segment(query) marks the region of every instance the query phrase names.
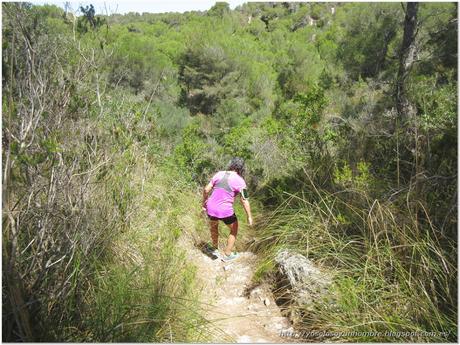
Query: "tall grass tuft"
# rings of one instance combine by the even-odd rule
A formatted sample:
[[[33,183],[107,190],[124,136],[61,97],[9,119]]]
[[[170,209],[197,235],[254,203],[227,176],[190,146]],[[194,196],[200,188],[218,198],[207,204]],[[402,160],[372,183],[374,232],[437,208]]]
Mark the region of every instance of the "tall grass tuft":
[[[77,339],[97,341],[138,342],[194,342],[205,341],[209,335],[207,328],[207,322],[200,313],[199,292],[195,284],[195,268],[186,261],[184,250],[178,246],[178,239],[187,226],[193,227],[201,220],[197,217],[188,218],[190,223],[184,225],[183,220],[190,213],[186,204],[187,192],[182,189],[181,180],[174,180],[173,173],[165,172],[165,168],[156,168],[150,167],[143,173],[151,177],[143,181],[140,177],[134,183],[142,184],[133,200],[136,210],[130,227],[116,239],[108,254],[101,263],[95,261],[97,275],[94,280],[94,284],[87,292],[85,305],[89,306],[83,329],[92,332],[76,335]]]
[[[411,195],[405,195],[397,200],[381,200],[372,197],[366,188],[350,188],[334,193],[323,190],[312,184],[304,184],[305,189],[315,190],[315,198],[285,194],[284,203],[258,223],[259,238],[253,248],[263,256],[256,275],[259,279],[274,270],[273,257],[280,248],[290,248],[308,257],[318,264],[334,272],[334,280],[327,294],[310,305],[299,306],[297,310],[302,319],[297,325],[298,330],[319,330],[337,332],[332,338],[344,341],[379,342],[409,341],[414,342],[436,342],[457,341],[457,293],[456,288],[457,276],[456,243],[443,235],[443,231],[430,222],[428,212],[423,208],[425,222],[421,221],[422,217],[414,218],[412,204],[405,201],[411,200]],[[409,332],[403,334],[389,332]]]

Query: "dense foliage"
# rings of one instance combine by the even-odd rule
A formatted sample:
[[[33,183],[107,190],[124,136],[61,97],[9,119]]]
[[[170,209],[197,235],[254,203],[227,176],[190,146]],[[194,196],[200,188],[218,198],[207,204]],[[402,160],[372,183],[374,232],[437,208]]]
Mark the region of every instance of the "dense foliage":
[[[440,3],[247,3],[232,11],[226,3],[217,3],[209,11],[160,14],[97,15],[92,6],[81,7],[79,17],[54,6],[33,6],[25,3],[3,4],[3,240],[3,339],[81,341],[186,341],[201,340],[203,320],[189,313],[194,274],[181,265],[180,252],[175,243],[184,227],[177,224],[196,196],[195,190],[235,155],[247,161],[251,197],[261,203],[253,249],[263,257],[259,271],[260,280],[272,276],[274,256],[279,248],[293,248],[336,273],[330,295],[306,309],[289,310],[299,329],[378,331],[438,331],[438,337],[412,336],[405,341],[454,341],[457,337],[457,3]],[[346,340],[396,341],[383,336],[379,338],[351,337]],[[148,262],[160,262],[152,270],[144,267]],[[159,216],[148,219],[149,211]]]

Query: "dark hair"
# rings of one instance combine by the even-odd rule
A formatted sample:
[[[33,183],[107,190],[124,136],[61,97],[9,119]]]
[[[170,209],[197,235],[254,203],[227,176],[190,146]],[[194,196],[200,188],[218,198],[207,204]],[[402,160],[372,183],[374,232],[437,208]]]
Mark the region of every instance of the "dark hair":
[[[228,166],[228,170],[235,171],[241,176],[243,176],[245,172],[245,164],[243,159],[238,157],[233,157],[235,158],[232,158]]]

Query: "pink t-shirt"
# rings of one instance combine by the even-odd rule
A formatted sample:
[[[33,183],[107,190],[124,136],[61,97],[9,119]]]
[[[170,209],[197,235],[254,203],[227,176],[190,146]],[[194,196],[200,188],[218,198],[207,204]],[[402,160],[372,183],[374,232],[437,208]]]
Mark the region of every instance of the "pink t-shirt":
[[[211,180],[213,187],[212,193],[206,202],[206,206],[208,215],[220,218],[228,217],[234,215],[233,204],[235,196],[243,190],[246,186],[244,179],[235,172],[231,171],[220,171],[215,174]]]

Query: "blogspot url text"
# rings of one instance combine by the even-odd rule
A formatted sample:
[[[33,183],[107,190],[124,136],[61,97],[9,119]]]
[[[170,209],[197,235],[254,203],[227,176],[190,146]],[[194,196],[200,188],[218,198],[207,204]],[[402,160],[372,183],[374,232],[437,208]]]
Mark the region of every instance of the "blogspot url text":
[[[281,337],[295,338],[310,338],[333,337],[393,337],[398,338],[421,337],[437,337],[446,338],[449,334],[449,332],[421,331],[386,331],[382,332],[378,331],[370,331],[366,332],[354,331],[344,331],[340,332],[328,331],[302,331],[298,332],[288,330],[290,331],[281,331],[280,334]]]

